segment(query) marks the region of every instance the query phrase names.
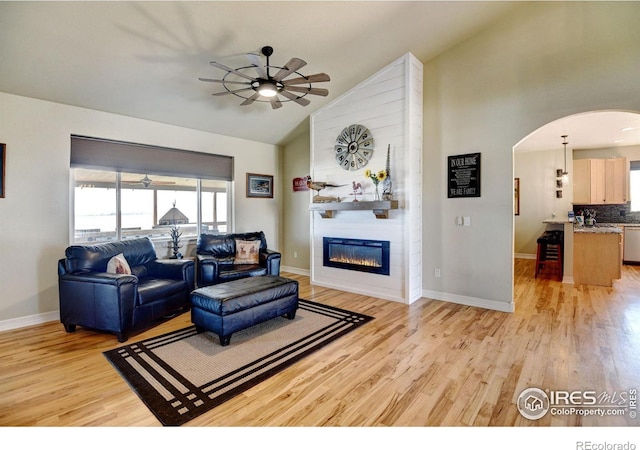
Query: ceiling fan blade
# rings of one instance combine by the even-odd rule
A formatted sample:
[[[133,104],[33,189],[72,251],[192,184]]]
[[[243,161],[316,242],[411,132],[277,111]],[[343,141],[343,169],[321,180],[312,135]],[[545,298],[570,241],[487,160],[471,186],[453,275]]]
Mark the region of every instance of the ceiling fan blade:
[[[282,83],[286,86],[297,84],[313,83],[320,82],[325,82],[330,81],[329,75],[325,73],[319,73],[311,75],[295,78],[288,80],[283,80]]]
[[[243,102],[242,101],[241,106],[244,106],[252,104],[255,100],[259,98],[260,94],[256,92],[255,94],[248,98]]]
[[[247,55],[249,60],[253,65],[259,77],[264,79],[268,79],[268,76],[261,59],[259,55],[257,54],[250,53],[248,54]]]
[[[279,93],[285,97],[301,105],[302,106],[307,106],[310,102],[309,100],[295,95],[285,90],[281,90]]]
[[[283,106],[280,100],[276,96],[270,98],[270,102],[272,107],[272,109],[277,109]]]
[[[285,89],[289,91],[297,92],[301,92],[314,95],[326,96],[330,93],[327,89],[296,86],[285,86]]]
[[[292,73],[296,72],[298,70],[303,67],[307,64],[304,60],[297,58],[291,58],[283,68],[273,76],[273,80],[280,81]]]
[[[240,81],[222,80],[206,78],[199,78],[200,81],[211,82],[221,83],[228,84],[232,84],[249,85],[252,83],[248,82]]]
[[[250,87],[246,88],[229,91],[225,91],[216,93],[212,93],[211,95],[216,96],[220,96],[237,93],[237,92],[241,92],[251,90],[253,89]]]
[[[210,64],[218,68],[223,70],[234,74],[246,79],[253,81],[255,81],[255,78],[245,74],[244,73],[221,64],[211,60]]]

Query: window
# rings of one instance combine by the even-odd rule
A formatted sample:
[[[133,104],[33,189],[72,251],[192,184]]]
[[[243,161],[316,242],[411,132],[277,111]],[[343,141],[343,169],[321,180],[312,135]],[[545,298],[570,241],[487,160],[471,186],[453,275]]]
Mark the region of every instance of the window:
[[[170,229],[175,226],[179,227],[182,233],[182,238],[196,238],[202,232],[226,232],[228,228],[227,217],[227,181],[201,180],[194,178],[164,176],[149,174],[96,170],[79,167],[72,169],[74,187],[73,192],[73,243],[104,242],[148,236],[154,239],[169,239]],[[199,204],[202,208],[199,214]]]
[[[73,242],[106,241],[117,240],[116,201],[116,174],[114,173],[76,169],[72,172],[76,174],[74,188],[74,204],[73,208],[74,236]]]
[[[211,180],[202,180],[201,187],[202,221],[202,226],[203,232],[208,232],[214,230],[224,234],[228,230],[227,223],[227,195],[226,182]]]
[[[640,161],[630,161],[629,191],[630,193],[630,211],[640,211]]]

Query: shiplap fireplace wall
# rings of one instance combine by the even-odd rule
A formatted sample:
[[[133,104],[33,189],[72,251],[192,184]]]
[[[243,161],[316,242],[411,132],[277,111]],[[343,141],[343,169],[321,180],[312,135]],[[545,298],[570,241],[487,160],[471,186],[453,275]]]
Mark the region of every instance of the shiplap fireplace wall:
[[[387,149],[390,145],[390,168],[394,200],[398,200],[398,209],[390,210],[387,218],[378,218],[369,210],[337,210],[332,218],[324,218],[317,212],[311,212],[311,283],[409,304],[421,297],[422,291],[422,182],[422,63],[409,52],[311,116],[311,175],[313,179],[346,186],[321,191],[321,196],[340,196],[342,202],[352,202],[352,182],[361,183],[365,193],[357,198],[362,201],[373,200],[374,184],[363,176],[366,168],[376,172],[386,168]],[[390,242],[390,275],[352,271],[323,265],[323,237],[358,239],[386,240]],[[352,171],[343,170],[336,161],[334,148],[337,138],[344,128],[354,124],[362,125],[370,130],[374,140],[374,154],[365,168]]]

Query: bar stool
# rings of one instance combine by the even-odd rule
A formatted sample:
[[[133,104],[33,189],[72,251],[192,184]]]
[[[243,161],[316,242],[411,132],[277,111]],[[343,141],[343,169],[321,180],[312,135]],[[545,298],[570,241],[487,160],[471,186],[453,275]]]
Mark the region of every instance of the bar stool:
[[[554,272],[558,271],[559,280],[562,281],[563,275],[563,248],[564,236],[563,231],[545,231],[537,240],[537,249],[535,275],[536,278],[545,267],[549,266]]]

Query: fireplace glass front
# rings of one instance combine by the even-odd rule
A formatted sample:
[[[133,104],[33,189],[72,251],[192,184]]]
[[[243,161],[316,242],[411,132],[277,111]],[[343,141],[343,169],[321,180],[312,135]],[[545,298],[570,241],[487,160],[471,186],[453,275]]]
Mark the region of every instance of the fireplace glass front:
[[[386,275],[390,275],[389,252],[389,241],[338,238],[328,237],[323,237],[323,262],[324,266],[372,273]]]

